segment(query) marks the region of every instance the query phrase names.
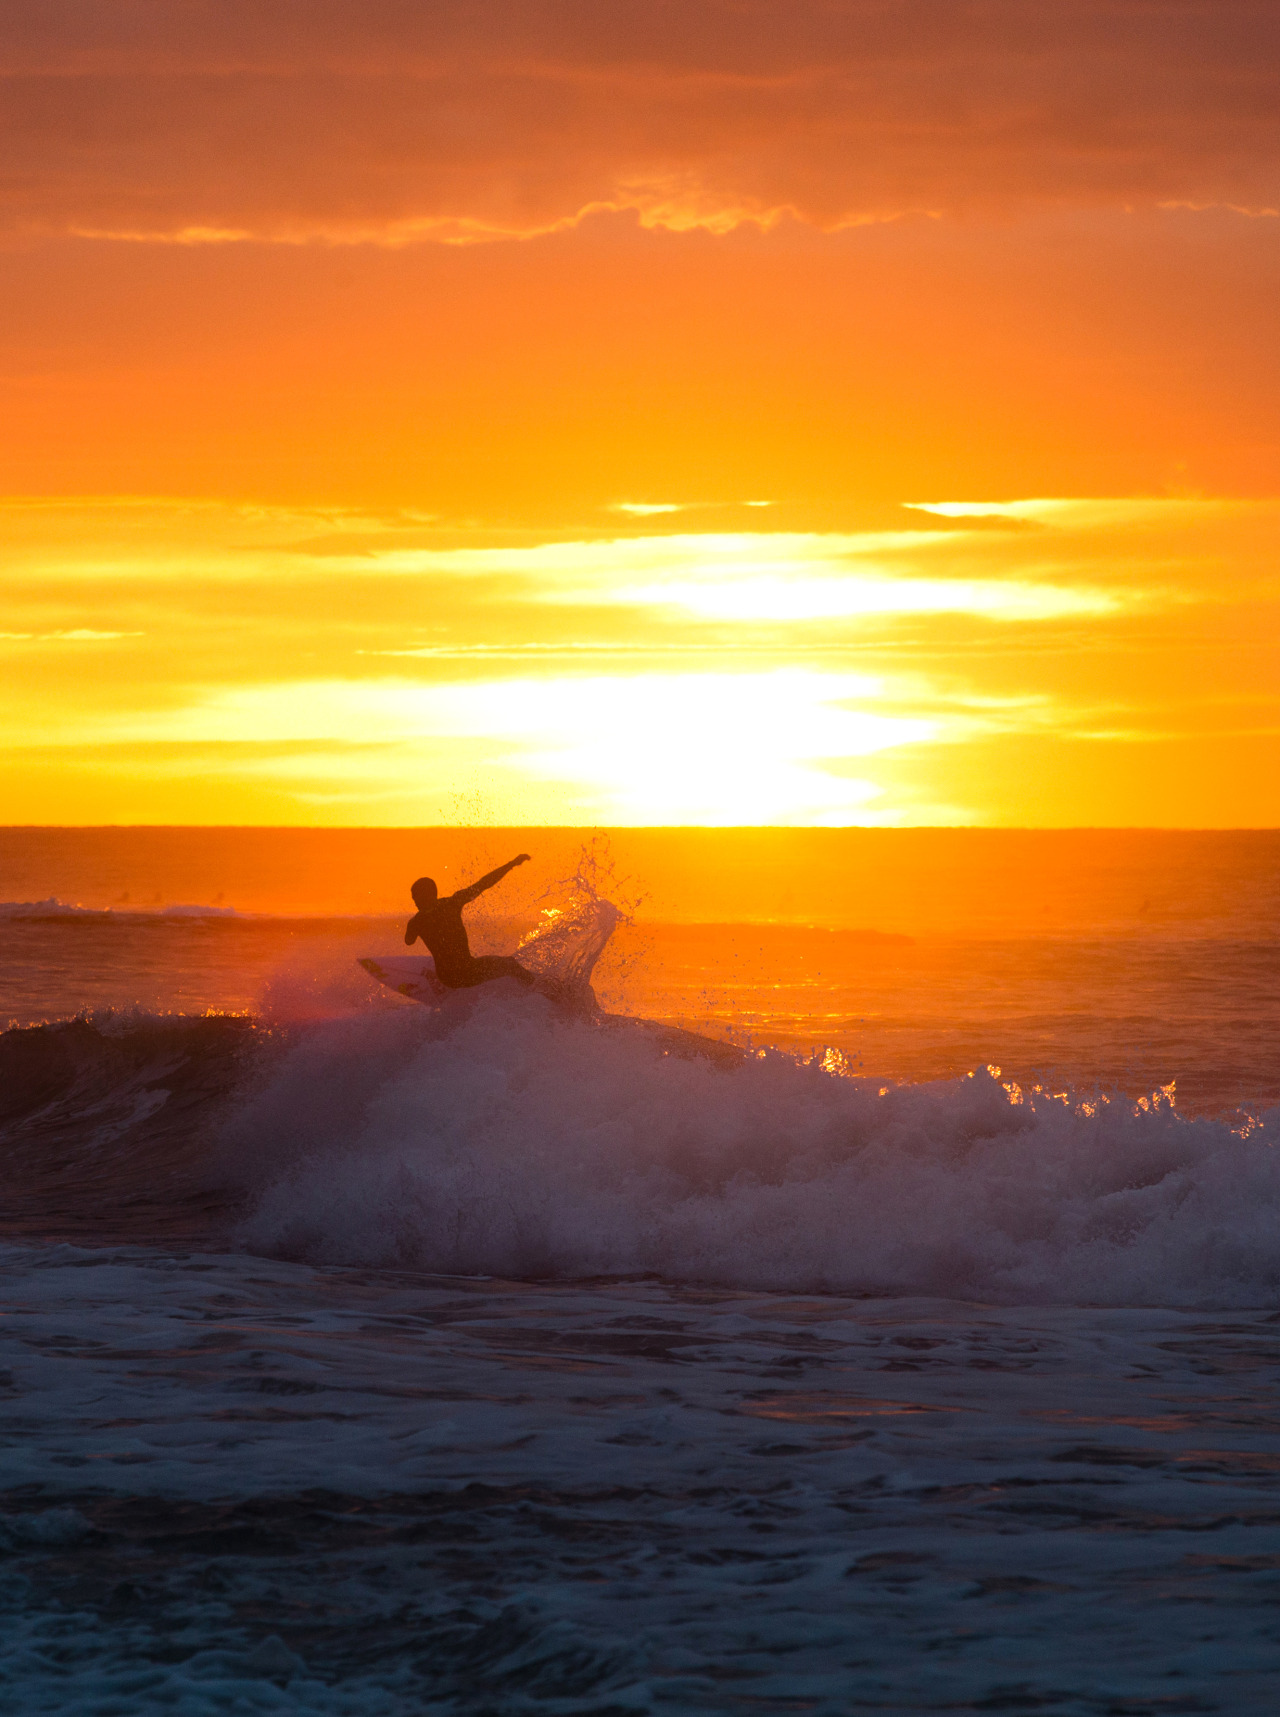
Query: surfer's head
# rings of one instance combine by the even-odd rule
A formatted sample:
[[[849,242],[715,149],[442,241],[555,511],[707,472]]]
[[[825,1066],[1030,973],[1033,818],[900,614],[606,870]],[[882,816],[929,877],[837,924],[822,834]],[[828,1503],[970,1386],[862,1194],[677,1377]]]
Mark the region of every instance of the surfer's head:
[[[421,910],[433,905],[437,899],[438,893],[436,883],[430,877],[422,877],[415,881],[411,886],[410,892],[416,906]]]

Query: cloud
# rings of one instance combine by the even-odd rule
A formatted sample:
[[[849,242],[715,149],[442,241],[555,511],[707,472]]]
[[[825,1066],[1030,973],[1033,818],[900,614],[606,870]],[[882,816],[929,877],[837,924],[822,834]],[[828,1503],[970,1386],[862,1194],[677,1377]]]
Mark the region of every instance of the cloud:
[[[1165,210],[1181,210],[1198,213],[1211,212],[1221,210],[1252,219],[1271,219],[1280,218],[1280,208],[1272,206],[1251,207],[1233,203],[1207,203],[1184,200],[1170,200],[1159,203],[1158,207]]]
[[[955,530],[842,533],[688,533],[609,540],[555,542],[520,548],[376,550],[359,562],[369,572],[520,579],[535,602],[573,607],[672,610],[702,621],[794,623],[933,615],[967,615],[988,620],[1028,622],[1109,615],[1136,604],[1140,593],[1062,577],[1062,569],[1011,564],[1013,576],[991,577],[997,558],[989,547],[979,550],[987,576],[972,576],[974,522],[981,531],[985,517],[1073,517],[1098,507],[1106,519],[1142,516],[1148,503],[1078,503],[1047,501],[985,505],[941,504],[929,509],[955,518]]]
[[[1280,15],[1271,0],[847,0],[471,0],[281,0],[176,6],[169,0],[9,0],[0,23],[0,144],[6,160],[0,220],[11,231],[88,234],[184,245],[244,242],[464,242],[553,231],[594,211],[629,210],[650,226],[717,231],[793,218],[823,227],[1030,203],[1219,205],[1253,213],[1273,209],[1280,147]]]
[[[57,643],[98,643],[145,636],[143,631],[98,630],[90,628],[79,627],[69,629],[44,632],[16,631],[0,631],[0,641],[9,642]]]
[[[568,798],[575,811],[637,823],[740,824],[861,820],[864,805],[882,790],[841,766],[905,747],[948,741],[985,724],[968,712],[948,713],[914,687],[889,692],[890,708],[877,708],[888,690],[882,681],[863,675],[784,669],[763,673],[673,673],[494,679],[478,683],[397,679],[275,682],[222,690],[183,708],[108,718],[97,727],[101,745],[203,747],[205,763],[189,757],[179,766],[287,780],[300,792],[375,800],[381,795],[404,796],[407,782],[443,798],[461,765],[483,770],[492,792],[536,807],[544,790]]]
[[[966,614],[999,621],[1022,622],[1113,614],[1122,604],[1112,592],[1006,580],[935,579],[900,577],[787,577],[765,575],[736,579],[676,579],[650,585],[624,586],[610,593],[608,600],[626,606],[675,608],[701,619],[777,623],[931,614]],[[565,599],[586,602],[590,594],[582,591]]]

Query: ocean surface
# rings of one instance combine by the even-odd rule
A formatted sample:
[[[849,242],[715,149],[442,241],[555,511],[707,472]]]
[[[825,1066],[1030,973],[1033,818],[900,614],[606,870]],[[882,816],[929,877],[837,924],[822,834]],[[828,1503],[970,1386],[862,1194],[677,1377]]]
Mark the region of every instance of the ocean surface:
[[[1274,1712],[1280,1679],[1280,836],[841,831],[440,831],[9,831],[0,838],[0,1089],[0,1708],[49,1713],[557,1713]],[[598,896],[628,911],[593,973],[603,1022],[503,983],[422,1007],[373,984],[355,959],[404,952],[397,894],[429,863],[450,884],[541,842],[539,889],[475,914],[475,947],[507,951]],[[627,1024],[628,1016],[705,1035],[707,1046]]]

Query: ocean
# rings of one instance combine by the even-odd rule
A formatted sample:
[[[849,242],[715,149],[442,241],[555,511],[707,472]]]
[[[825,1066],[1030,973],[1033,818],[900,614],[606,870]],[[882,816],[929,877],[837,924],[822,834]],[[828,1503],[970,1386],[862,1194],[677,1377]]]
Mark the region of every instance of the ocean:
[[[0,830],[0,1117],[6,1180],[0,1231],[0,1697],[22,1712],[557,1713],[1272,1712],[1280,1689],[1280,834],[1110,831],[30,830]],[[593,975],[605,1011],[699,1034],[713,1045],[584,1017],[504,983],[422,1007],[372,983],[355,959],[403,953],[408,881],[428,869],[452,886],[523,849],[536,860],[475,908],[474,946],[507,952],[585,899],[613,899],[625,912]]]

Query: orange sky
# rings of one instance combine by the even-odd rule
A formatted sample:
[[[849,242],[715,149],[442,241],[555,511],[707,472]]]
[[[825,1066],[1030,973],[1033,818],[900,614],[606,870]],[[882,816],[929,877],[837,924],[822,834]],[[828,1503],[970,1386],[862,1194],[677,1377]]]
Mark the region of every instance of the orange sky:
[[[1280,821],[1280,12],[1268,2],[883,0],[653,4],[198,3],[10,0],[0,23],[0,528],[5,550],[0,636],[0,775],[7,820],[420,823],[471,816],[490,821],[1273,825]]]

